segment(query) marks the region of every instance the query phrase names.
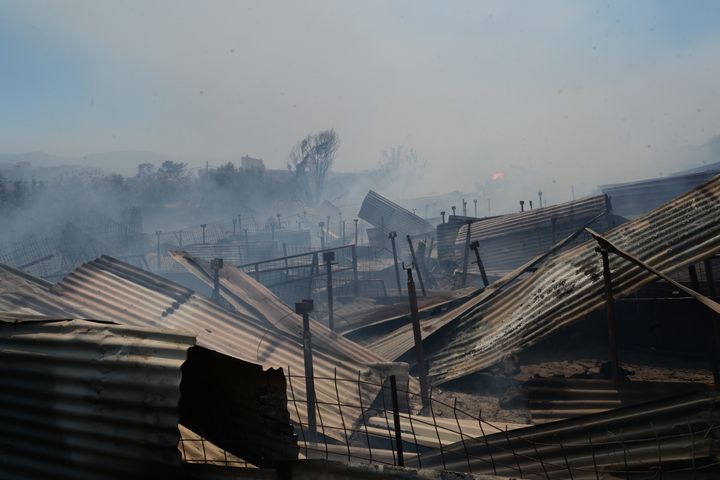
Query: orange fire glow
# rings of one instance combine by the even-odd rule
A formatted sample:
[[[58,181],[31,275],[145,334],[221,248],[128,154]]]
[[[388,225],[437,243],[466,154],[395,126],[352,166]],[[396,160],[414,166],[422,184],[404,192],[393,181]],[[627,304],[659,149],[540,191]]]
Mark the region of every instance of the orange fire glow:
[[[504,172],[500,171],[496,172],[494,172],[491,176],[491,180],[494,181],[501,180],[505,178],[505,176]]]

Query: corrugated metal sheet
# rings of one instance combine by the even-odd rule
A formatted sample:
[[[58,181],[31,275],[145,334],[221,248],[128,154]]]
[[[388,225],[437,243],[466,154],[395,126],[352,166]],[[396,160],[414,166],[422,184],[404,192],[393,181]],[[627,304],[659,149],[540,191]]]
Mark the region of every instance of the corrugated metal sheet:
[[[514,283],[525,274],[532,271],[543,262],[572,242],[584,231],[579,230],[559,241],[552,248],[537,255],[527,262],[518,267],[490,285],[474,293],[469,293],[467,303],[442,314],[425,319],[421,319],[422,334],[424,341],[433,335],[444,326],[466,313],[476,308],[494,297]],[[362,343],[377,353],[387,358],[395,360],[402,358],[414,347],[414,338],[411,324],[405,324],[387,335]]]
[[[269,328],[277,328],[293,336],[298,342],[302,342],[302,317],[296,314],[268,288],[253,279],[243,271],[231,265],[225,265],[220,271],[220,294],[238,311],[254,318],[260,323]],[[313,338],[313,345],[340,358],[366,364],[385,362],[386,359],[332,331],[325,325],[311,319],[311,330]],[[212,287],[213,283],[211,270],[208,262],[193,257],[184,252],[172,252],[171,256],[188,271],[207,284]]]
[[[628,381],[618,382],[602,379],[533,378],[523,385],[523,390],[527,391],[529,409],[532,420],[535,424],[551,422],[579,416],[597,413],[621,407],[639,404],[662,398],[674,396],[684,393],[706,391],[708,387],[701,383],[659,382],[632,382]]]
[[[0,265],[0,311],[36,315],[44,315],[71,318],[82,316],[59,300],[50,293],[50,283],[6,265]]]
[[[485,268],[489,274],[502,275],[550,248],[556,241],[569,235],[581,228],[591,219],[598,217],[592,227],[602,233],[622,221],[609,213],[609,203],[604,195],[600,195],[538,209],[506,215],[473,223],[470,227],[470,241],[479,241],[479,252]],[[456,262],[462,262],[468,227],[464,225],[459,228],[455,243],[454,257]],[[474,263],[474,253],[470,257],[471,266],[468,271],[478,271]],[[606,216],[602,212],[608,212]]]
[[[681,175],[649,179],[626,183],[600,186],[601,191],[610,197],[614,211],[623,216],[630,218],[634,218],[656,208],[671,199],[693,188],[706,182],[718,172],[700,172]]]
[[[178,405],[180,397],[181,366],[185,360],[187,349],[194,344],[194,337],[190,334],[78,320],[39,320],[33,321],[0,323],[0,443],[0,475],[3,479],[60,478],[87,479],[168,478],[169,470],[180,465],[178,421]]]
[[[590,241],[551,259],[525,280],[504,290],[490,301],[465,311],[446,333],[447,344],[433,357],[430,374],[436,384],[466,375],[490,366],[505,356],[531,345],[558,329],[603,306],[602,262],[595,250],[596,242]],[[620,226],[607,233],[605,237],[622,249],[637,256],[656,269],[666,273],[708,257],[720,251],[720,176],[639,219]],[[625,295],[656,279],[652,274],[615,255],[610,255],[615,296]]]
[[[384,229],[385,235],[389,232],[393,231],[397,232],[399,244],[404,244],[404,237],[408,234],[412,236],[426,234],[434,230],[431,224],[417,215],[371,190],[370,190],[363,201],[358,216],[361,219],[366,221],[379,229]]]
[[[716,432],[720,422],[720,402],[716,393],[704,393],[648,403],[507,432],[503,431],[477,439],[467,438],[437,453],[422,457],[422,467],[439,468],[444,467],[452,471],[466,471],[470,468],[472,472],[522,478],[579,479],[615,478],[718,478],[717,452],[719,446]],[[488,434],[491,430],[487,425],[484,431]]]
[[[281,368],[293,375],[304,376],[303,353],[302,344],[296,338],[277,329],[271,329],[259,324],[254,318],[240,313],[231,313],[210,300],[168,280],[109,257],[102,257],[80,267],[55,286],[54,290],[65,303],[89,316],[131,325],[182,329],[197,333],[198,345],[247,361],[261,364],[266,368]],[[343,405],[358,405],[358,377],[374,377],[377,382],[379,374],[359,361],[338,357],[319,348],[314,348],[314,375],[330,380],[316,380],[316,392],[321,416],[326,424],[336,428],[326,428],[327,435],[338,437],[344,436],[341,420],[351,422],[360,417],[359,409],[342,407],[342,413],[337,405],[339,396]],[[293,377],[288,383],[289,410],[294,421],[307,421],[303,402],[306,394],[304,378]],[[368,406],[377,396],[379,388],[365,383],[362,387],[363,403]],[[332,380],[337,372],[339,391]],[[301,406],[297,408],[292,401],[293,395]]]

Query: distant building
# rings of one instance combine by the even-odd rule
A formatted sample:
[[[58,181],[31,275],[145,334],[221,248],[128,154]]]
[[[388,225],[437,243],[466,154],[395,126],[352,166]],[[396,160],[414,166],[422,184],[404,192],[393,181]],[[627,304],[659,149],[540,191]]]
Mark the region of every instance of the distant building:
[[[264,167],[263,160],[258,158],[254,158],[246,155],[241,158],[241,170],[256,169],[263,169]]]

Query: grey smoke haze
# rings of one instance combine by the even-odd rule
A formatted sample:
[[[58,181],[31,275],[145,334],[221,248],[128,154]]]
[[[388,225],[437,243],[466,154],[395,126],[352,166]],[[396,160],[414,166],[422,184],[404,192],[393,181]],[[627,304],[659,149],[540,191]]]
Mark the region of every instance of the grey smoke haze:
[[[702,145],[720,131],[720,37],[718,3],[652,2],[300,2],[133,2],[0,2],[0,89],[0,150],[6,152],[42,151],[75,157],[90,153],[125,150],[150,151],[203,164],[206,158],[215,164],[247,154],[264,158],[269,168],[283,168],[292,145],[309,132],[333,127],[343,139],[335,168],[341,172],[375,168],[383,150],[399,144],[413,149],[427,163],[428,175],[418,191],[474,190],[495,171],[524,172],[511,187],[529,197],[540,188],[567,201],[571,183],[579,196],[600,184],[656,175],[695,166],[685,155],[691,145]]]

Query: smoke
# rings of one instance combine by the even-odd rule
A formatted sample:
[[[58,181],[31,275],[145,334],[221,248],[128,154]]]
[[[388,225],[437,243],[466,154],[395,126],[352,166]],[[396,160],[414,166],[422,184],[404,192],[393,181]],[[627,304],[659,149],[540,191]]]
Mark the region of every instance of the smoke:
[[[210,6],[181,2],[96,3],[78,2],[25,2],[4,6],[2,14],[4,73],[0,86],[15,91],[12,102],[1,99],[0,141],[6,151],[40,150],[78,157],[90,152],[140,150],[166,153],[171,158],[188,158],[189,167],[217,166],[246,154],[264,158],[268,168],[284,168],[290,147],[309,132],[333,126],[344,139],[334,170],[340,172],[372,170],[390,145],[412,147],[423,162],[426,181],[401,196],[484,189],[487,176],[505,171],[503,191],[510,211],[519,198],[531,199],[541,189],[550,203],[592,193],[597,185],[654,176],[694,166],[688,152],[720,132],[720,98],[715,94],[720,75],[720,35],[711,23],[718,7],[707,4],[690,10],[681,2],[641,3],[562,2],[558,3],[467,2],[446,6],[424,2],[362,3],[338,2],[217,2]]]

